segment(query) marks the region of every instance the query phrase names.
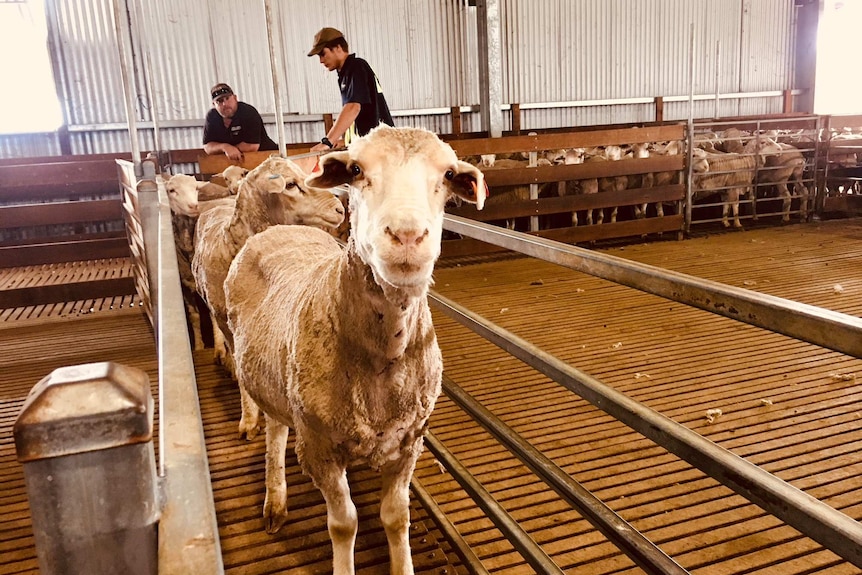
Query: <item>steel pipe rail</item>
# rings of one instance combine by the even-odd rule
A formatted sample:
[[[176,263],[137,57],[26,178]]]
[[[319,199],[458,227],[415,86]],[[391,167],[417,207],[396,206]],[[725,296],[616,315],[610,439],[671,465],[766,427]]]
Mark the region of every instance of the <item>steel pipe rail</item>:
[[[416,499],[429,514],[434,522],[450,543],[464,562],[464,566],[471,575],[490,575],[489,571],[485,568],[481,561],[459,532],[418,479],[414,476],[411,480],[411,488]]]
[[[846,354],[862,359],[862,318],[692,276],[557,242],[525,233],[502,229],[496,226],[454,215],[445,215],[444,228],[448,230],[652,294],[663,297]]]
[[[432,304],[452,318],[628,426],[692,465],[858,567],[862,567],[862,524],[687,428],[606,385],[493,323],[438,294],[432,293],[428,295]]]
[[[159,525],[159,575],[178,574],[222,575],[224,570],[199,402],[181,292],[170,211],[163,181],[158,183],[143,181],[140,185],[140,205],[147,257],[157,261],[157,274],[149,279],[152,288],[155,323],[154,327],[159,363],[159,467],[162,513]]]
[[[425,434],[425,444],[475,502],[488,516],[491,520],[509,540],[515,548],[536,571],[541,574],[549,574],[563,575],[564,573],[544,551],[502,507],[496,500],[475,478],[445,446],[428,430]]]
[[[655,575],[688,575],[688,571],[682,567],[562,469],[493,414],[444,374],[443,389],[446,395],[469,414],[554,490],[607,538],[647,573]]]

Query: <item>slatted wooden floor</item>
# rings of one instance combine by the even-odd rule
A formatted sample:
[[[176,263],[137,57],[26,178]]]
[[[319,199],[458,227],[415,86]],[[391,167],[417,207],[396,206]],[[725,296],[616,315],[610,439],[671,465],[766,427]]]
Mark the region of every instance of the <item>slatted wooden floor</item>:
[[[110,258],[108,259],[27,266],[12,268],[0,268],[0,302],[2,302],[2,291],[49,286],[69,285],[133,277],[132,264],[130,258]],[[93,297],[83,300],[18,307],[0,308],[0,322],[21,321],[50,321],[62,318],[85,316],[92,313],[117,309],[132,308],[140,305],[140,299],[133,295],[106,298],[102,297]]]
[[[436,290],[773,473],[857,519],[862,519],[862,408],[859,383],[862,361],[525,257],[483,263],[445,262],[436,270]],[[694,574],[852,574],[860,571],[573,395],[434,312],[447,373]],[[206,350],[194,354],[226,570],[235,574],[328,572],[329,548],[319,494],[288,459],[292,520],[276,537],[264,534],[260,514],[263,495],[263,438],[248,442],[237,439],[238,394]],[[608,249],[620,256],[852,314],[862,316],[862,220],[843,220]],[[109,357],[143,367],[154,377],[154,365],[132,349],[153,344],[143,314],[116,310],[72,320],[44,322],[6,320],[0,328],[4,357],[0,373],[0,573],[35,573],[26,497],[9,433],[28,388],[56,366]],[[441,396],[430,427],[540,543],[566,572],[584,574],[637,573],[641,572],[446,399]],[[426,451],[415,474],[457,524],[492,573],[517,574],[533,572]],[[362,520],[356,563],[363,574],[388,573],[382,533],[376,517],[375,476],[356,468],[354,492]],[[462,572],[457,559],[415,502],[412,545],[418,573]],[[706,421],[707,408],[724,412],[712,425]]]
[[[48,310],[48,317],[0,322],[0,429],[0,574],[38,574],[31,521],[22,467],[17,461],[11,428],[31,387],[58,367],[95,362],[112,361],[139,368],[147,373],[153,386],[153,395],[157,393],[158,369],[153,333],[141,308],[126,308],[62,316],[52,315],[54,309]]]

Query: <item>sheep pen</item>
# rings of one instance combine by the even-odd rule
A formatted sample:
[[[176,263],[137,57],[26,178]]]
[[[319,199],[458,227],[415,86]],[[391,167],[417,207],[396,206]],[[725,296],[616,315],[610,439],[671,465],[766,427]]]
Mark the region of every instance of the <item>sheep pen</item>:
[[[266,493],[263,512],[268,533],[277,532],[287,520],[285,453],[290,427],[296,432],[296,455],[304,473],[311,478],[326,500],[335,575],[354,574],[354,547],[358,525],[357,510],[351,499],[346,471],[351,461],[362,460],[381,473],[381,518],[389,544],[392,575],[413,574],[409,542],[409,482],[423,446],[423,434],[441,388],[442,361],[426,297],[440,250],[444,205],[453,194],[482,207],[486,193],[484,177],[477,167],[458,160],[451,147],[427,129],[380,126],[342,151],[322,156],[321,169],[308,179],[309,185],[329,187],[348,183],[351,233],[345,250],[324,231],[298,226],[274,226],[250,238],[232,263],[225,285],[229,327],[233,334],[236,372],[241,385],[266,415]]]

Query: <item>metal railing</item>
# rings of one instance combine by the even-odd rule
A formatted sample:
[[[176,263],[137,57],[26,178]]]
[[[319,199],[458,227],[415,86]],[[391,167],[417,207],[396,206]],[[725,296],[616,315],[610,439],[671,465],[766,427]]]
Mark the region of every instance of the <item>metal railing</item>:
[[[444,313],[631,428],[720,482],[856,566],[862,567],[862,524],[698,434],[606,385],[476,314],[433,292],[430,296],[431,303]],[[445,216],[445,229],[624,285],[832,349],[862,359],[862,319],[844,314],[637,263],[619,258],[454,216]],[[502,427],[464,392],[447,383],[444,388],[449,396],[465,409],[539,475],[554,486],[547,473],[539,472],[549,466],[544,456],[521,444],[511,431]],[[641,564],[662,558],[643,555]],[[613,542],[633,558],[634,554],[612,538]],[[582,513],[590,507],[573,503]]]

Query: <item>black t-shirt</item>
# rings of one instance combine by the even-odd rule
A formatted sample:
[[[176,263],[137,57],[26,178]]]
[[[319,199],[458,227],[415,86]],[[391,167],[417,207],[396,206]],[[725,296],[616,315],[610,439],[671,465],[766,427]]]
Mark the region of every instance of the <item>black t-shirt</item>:
[[[378,79],[367,61],[350,54],[338,72],[339,86],[342,98],[342,105],[352,102],[361,104],[361,110],[355,121],[355,128],[358,136],[362,136],[381,123],[394,126],[393,120]]]
[[[225,127],[223,119],[216,109],[210,109],[207,113],[203,136],[203,143],[215,142],[228,143],[235,146],[242,142],[259,144],[259,151],[278,150],[278,146],[267,134],[261,117],[257,110],[251,105],[243,102],[238,102],[237,110],[232,120],[230,127]]]

